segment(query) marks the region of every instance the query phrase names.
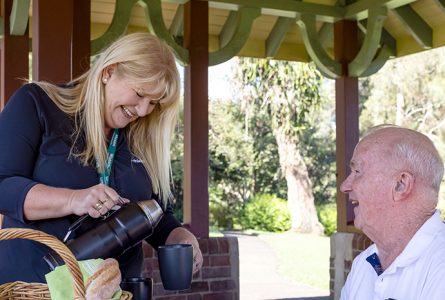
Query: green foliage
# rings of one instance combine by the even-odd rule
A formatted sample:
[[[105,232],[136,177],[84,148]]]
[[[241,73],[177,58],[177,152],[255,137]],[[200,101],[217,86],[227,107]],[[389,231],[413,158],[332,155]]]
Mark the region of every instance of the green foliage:
[[[254,122],[258,119],[265,118],[271,129],[282,128],[290,136],[294,136],[307,127],[308,123],[307,116],[310,111],[319,105],[320,101],[319,93],[319,89],[321,81],[321,75],[312,64],[265,59],[245,58],[240,58],[233,69],[233,80],[234,88],[240,92],[237,95],[243,104],[244,110],[248,117],[255,117]]]
[[[223,189],[219,189],[214,187],[210,187],[209,198],[210,203],[209,204],[210,221],[211,227],[222,229],[241,229],[239,218],[241,213],[242,209],[241,203],[236,201],[234,202],[226,201],[222,200],[225,199]]]
[[[179,221],[183,222],[183,156],[183,144],[184,140],[183,133],[183,111],[181,108],[178,120],[179,125],[176,128],[171,148],[171,157],[172,179],[172,185],[171,187],[173,195],[172,204],[175,216]]]
[[[317,214],[321,223],[323,224],[324,228],[324,233],[328,236],[330,236],[337,231],[337,208],[335,204],[331,203],[332,204],[318,205],[317,208]]]
[[[291,228],[290,215],[286,201],[273,195],[262,194],[256,196],[246,204],[243,211],[241,224],[242,222],[244,229],[252,229],[273,232],[280,232],[288,230]]]

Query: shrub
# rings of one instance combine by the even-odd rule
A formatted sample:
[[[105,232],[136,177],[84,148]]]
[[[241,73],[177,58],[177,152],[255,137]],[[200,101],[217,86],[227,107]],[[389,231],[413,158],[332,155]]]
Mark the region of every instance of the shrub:
[[[245,229],[252,229],[273,232],[280,232],[288,230],[291,228],[290,214],[286,203],[288,202],[273,195],[265,194],[256,195],[256,196],[246,204],[243,210],[241,223]]]
[[[221,189],[210,187],[209,200],[209,220],[210,226],[215,228],[222,229],[240,229],[239,220],[239,216],[241,212],[241,202],[231,199],[230,195],[225,194]]]
[[[332,204],[321,205],[317,206],[317,212],[319,221],[324,225],[325,231],[324,231],[327,236],[331,236],[337,229],[337,212],[336,205],[331,203]]]

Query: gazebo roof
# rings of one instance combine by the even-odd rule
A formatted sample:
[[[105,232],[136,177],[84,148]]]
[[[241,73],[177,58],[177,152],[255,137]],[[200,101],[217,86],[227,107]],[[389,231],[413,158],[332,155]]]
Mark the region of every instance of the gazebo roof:
[[[445,45],[445,0],[361,0],[357,1],[315,0],[300,1],[294,0],[210,0],[209,5],[209,64],[214,65],[225,61],[235,56],[265,57],[298,61],[309,61],[314,60],[327,76],[335,77],[339,69],[332,57],[333,49],[333,23],[342,20],[359,20],[360,38],[362,45],[361,56],[357,58],[355,70],[350,70],[354,76],[366,76],[378,70],[388,58],[402,56]],[[91,24],[93,44],[93,53],[100,48],[105,40],[108,28],[112,28],[114,33],[147,30],[154,31],[159,35],[170,35],[169,39],[179,47],[183,32],[183,6],[188,1],[182,0],[91,0]],[[155,11],[162,11],[162,17],[158,15]],[[181,59],[186,61],[186,55]]]

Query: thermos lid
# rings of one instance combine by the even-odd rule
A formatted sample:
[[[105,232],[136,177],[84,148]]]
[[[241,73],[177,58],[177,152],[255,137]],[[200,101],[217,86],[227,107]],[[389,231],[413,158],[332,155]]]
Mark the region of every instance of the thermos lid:
[[[141,201],[137,202],[137,203],[141,209],[142,209],[149,220],[153,228],[158,224],[163,215],[163,210],[155,200],[143,200],[145,201]]]

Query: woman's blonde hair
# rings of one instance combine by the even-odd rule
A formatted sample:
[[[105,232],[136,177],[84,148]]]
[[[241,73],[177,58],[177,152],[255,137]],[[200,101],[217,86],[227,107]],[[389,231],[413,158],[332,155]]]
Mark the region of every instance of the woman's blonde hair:
[[[150,84],[160,88],[153,92],[165,91],[164,97],[159,106],[154,109],[149,115],[138,119],[128,125],[125,131],[130,151],[141,160],[150,177],[154,193],[158,194],[165,205],[172,195],[170,187],[171,170],[170,159],[170,148],[172,135],[175,127],[179,105],[180,87],[180,80],[174,57],[169,47],[152,34],[139,32],[126,35],[115,41],[97,57],[90,70],[72,81],[65,88],[45,82],[36,82],[50,97],[60,109],[75,119],[76,128],[73,136],[74,142],[85,135],[85,149],[75,150],[76,141],[72,145],[71,154],[81,159],[84,165],[97,162],[99,170],[103,171],[106,165],[107,155],[107,138],[104,132],[104,86],[102,82],[103,69],[115,64],[117,74],[135,84]]]

